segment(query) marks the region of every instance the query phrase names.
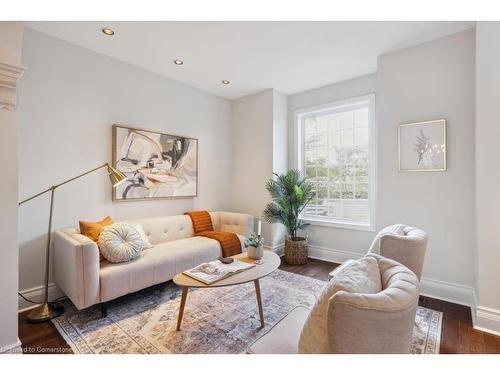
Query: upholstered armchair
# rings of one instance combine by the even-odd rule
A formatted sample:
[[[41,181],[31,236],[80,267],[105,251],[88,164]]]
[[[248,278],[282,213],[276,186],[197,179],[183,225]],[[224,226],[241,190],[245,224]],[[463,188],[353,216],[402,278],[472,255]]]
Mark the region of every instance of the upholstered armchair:
[[[370,254],[360,260],[347,262],[341,273],[325,287],[323,294],[318,300],[312,310],[301,306],[295,308],[269,331],[248,347],[247,352],[251,354],[333,353],[408,353],[411,341],[419,293],[419,282],[414,273],[400,263],[377,255]],[[321,328],[305,333],[315,319],[323,319]],[[372,269],[364,273],[360,263],[370,257]],[[370,280],[378,284],[379,291],[368,290]],[[348,292],[349,288],[358,289],[358,292]],[[330,297],[328,291],[334,292]],[[319,309],[323,310],[318,314]]]
[[[380,231],[375,238],[368,252],[378,254],[386,258],[392,259],[404,265],[414,272],[420,281],[427,245],[427,235],[423,230],[402,224],[397,224],[385,228]]]
[[[403,224],[396,224],[382,229],[375,237],[367,253],[368,254],[377,254],[387,258],[392,259],[404,265],[414,272],[420,282],[427,245],[427,234],[423,230]],[[330,272],[329,277],[330,280],[335,277],[335,274],[341,270],[347,265],[349,261],[347,261]]]

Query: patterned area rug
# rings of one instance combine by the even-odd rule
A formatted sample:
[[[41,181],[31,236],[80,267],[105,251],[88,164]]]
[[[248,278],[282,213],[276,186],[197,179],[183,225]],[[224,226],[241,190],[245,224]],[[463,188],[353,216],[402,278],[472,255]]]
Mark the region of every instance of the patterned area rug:
[[[322,281],[280,270],[276,271],[261,280],[261,290],[266,324],[264,329],[260,329],[260,323],[256,301],[254,284],[250,283],[224,288],[197,289],[190,291],[187,299],[181,331],[175,331],[180,300],[180,289],[171,282],[124,297],[112,302],[106,318],[102,318],[98,306],[79,311],[69,302],[65,302],[65,313],[52,320],[56,327],[75,353],[115,354],[126,353],[244,353],[249,344],[266,332],[297,305],[311,307],[326,283]],[[419,306],[415,322],[411,352],[417,354],[433,354],[439,352],[442,313]]]

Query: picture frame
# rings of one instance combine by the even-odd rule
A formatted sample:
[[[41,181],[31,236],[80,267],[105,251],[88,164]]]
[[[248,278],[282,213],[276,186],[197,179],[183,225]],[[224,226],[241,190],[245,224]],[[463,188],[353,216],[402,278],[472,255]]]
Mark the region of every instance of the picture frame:
[[[402,124],[398,126],[398,167],[400,172],[441,172],[447,170],[447,146],[446,123],[446,119],[439,119],[427,121]]]
[[[198,192],[198,139],[192,137],[175,135],[156,130],[151,130],[115,124],[112,128],[112,159],[114,167],[127,176],[127,181],[113,188],[112,193],[113,201],[135,201],[192,198],[196,197]]]

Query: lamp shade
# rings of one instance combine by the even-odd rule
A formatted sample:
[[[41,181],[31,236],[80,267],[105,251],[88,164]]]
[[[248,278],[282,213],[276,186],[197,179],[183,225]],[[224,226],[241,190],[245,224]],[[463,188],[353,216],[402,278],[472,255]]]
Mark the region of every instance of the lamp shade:
[[[107,166],[107,170],[109,175],[109,178],[114,188],[120,184],[125,181],[126,181],[126,176],[121,172],[108,164]]]

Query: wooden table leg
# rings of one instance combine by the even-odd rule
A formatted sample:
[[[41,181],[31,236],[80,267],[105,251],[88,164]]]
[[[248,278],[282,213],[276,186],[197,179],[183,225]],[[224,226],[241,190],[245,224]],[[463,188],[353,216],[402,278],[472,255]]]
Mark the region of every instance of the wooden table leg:
[[[185,305],[186,300],[188,292],[189,287],[183,287],[182,292],[181,301],[179,311],[177,326],[176,330],[179,331],[180,331],[181,324],[183,316]]]
[[[261,327],[263,328],[265,323],[264,322],[264,317],[262,304],[260,288],[260,283],[258,279],[254,280],[254,281],[256,293],[257,301],[259,312],[261,323]]]

